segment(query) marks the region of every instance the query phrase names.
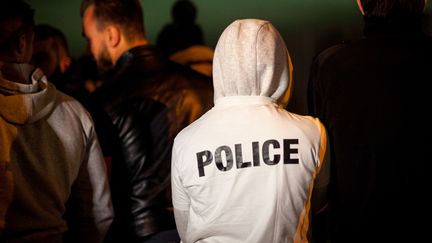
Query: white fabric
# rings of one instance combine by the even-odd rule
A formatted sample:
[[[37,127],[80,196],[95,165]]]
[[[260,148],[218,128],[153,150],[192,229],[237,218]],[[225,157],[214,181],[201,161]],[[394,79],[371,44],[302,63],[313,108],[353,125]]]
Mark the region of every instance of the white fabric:
[[[13,200],[7,212],[5,230],[2,236],[8,239],[19,235],[22,241],[34,239],[52,234],[60,234],[66,230],[66,223],[62,217],[65,210],[65,204],[68,199],[73,199],[78,211],[71,217],[78,219],[78,238],[86,242],[100,242],[106,233],[112,220],[113,214],[105,164],[90,115],[77,101],[56,90],[54,86],[47,82],[41,71],[24,64],[15,64],[22,66],[16,69],[24,72],[16,74],[31,79],[29,84],[21,84],[6,79],[0,73],[0,161],[5,162],[13,173],[14,193]]]
[[[323,163],[327,142],[326,132],[322,124],[315,118],[290,113],[275,102],[285,97],[289,85],[290,67],[285,46],[278,33],[269,22],[259,20],[250,19],[233,22],[223,33],[216,48],[214,63],[219,66],[214,68],[215,107],[178,134],[175,140],[172,156],[172,193],[177,227],[183,242],[235,242],[261,243],[306,242],[309,223],[310,200],[315,178]],[[328,174],[320,174],[321,188],[328,184]],[[260,61],[254,59],[258,54]],[[273,50],[277,46],[280,51]]]

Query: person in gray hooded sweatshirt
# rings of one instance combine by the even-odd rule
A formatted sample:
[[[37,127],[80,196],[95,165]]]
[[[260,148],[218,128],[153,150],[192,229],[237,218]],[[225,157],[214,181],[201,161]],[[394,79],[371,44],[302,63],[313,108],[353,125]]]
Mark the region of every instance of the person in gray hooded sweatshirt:
[[[28,64],[32,55],[33,27],[33,11],[28,4],[20,0],[0,2],[0,200],[0,230],[4,224],[4,229],[0,234],[0,242],[47,242],[51,243],[64,242],[101,242],[111,223],[113,215],[105,165],[95,132],[91,118],[85,109],[74,99],[56,90],[54,86],[48,82],[42,71]],[[68,229],[72,238],[61,239]],[[65,221],[65,211],[70,216]],[[7,209],[8,201],[12,201]]]
[[[309,218],[311,211],[318,212],[326,206],[326,190],[329,180],[329,162],[327,158],[327,137],[325,128],[318,119],[308,116],[302,116],[287,111],[283,108],[288,102],[292,80],[292,68],[288,51],[281,36],[269,21],[255,19],[236,20],[224,30],[218,42],[215,51],[213,72],[215,106],[200,118],[180,132],[175,139],[172,155],[172,188],[174,209],[177,228],[183,242],[246,242],[250,243],[275,242],[307,242],[310,231]],[[312,195],[317,196],[311,202]]]

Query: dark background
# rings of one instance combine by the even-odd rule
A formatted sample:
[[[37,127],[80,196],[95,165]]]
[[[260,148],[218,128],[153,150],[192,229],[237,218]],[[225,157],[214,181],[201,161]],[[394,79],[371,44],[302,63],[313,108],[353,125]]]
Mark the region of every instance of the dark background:
[[[269,20],[278,29],[285,40],[293,61],[294,69],[294,89],[288,110],[302,114],[307,113],[306,100],[306,91],[310,65],[314,56],[321,50],[326,47],[344,40],[356,39],[361,38],[363,24],[361,15],[357,7],[356,0],[225,0],[194,0],[198,13],[197,23],[201,25],[204,32],[207,45],[214,48],[218,38],[224,29],[235,19],[250,18],[257,18]],[[73,57],[78,57],[85,52],[86,42],[82,36],[81,19],[79,12],[81,0],[28,0],[29,4],[35,9],[35,17],[36,23],[45,23],[61,29],[65,34],[68,41],[70,51]],[[144,19],[147,35],[150,41],[154,43],[158,33],[166,23],[171,21],[170,11],[175,0],[141,0],[144,11]],[[432,7],[429,2],[427,10],[428,16],[425,29],[432,34],[432,22],[430,15]]]

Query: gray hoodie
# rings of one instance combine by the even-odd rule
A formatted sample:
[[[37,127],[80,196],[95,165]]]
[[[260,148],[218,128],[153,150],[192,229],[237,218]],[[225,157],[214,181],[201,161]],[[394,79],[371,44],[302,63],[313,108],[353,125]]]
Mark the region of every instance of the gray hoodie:
[[[13,173],[13,198],[5,217],[5,228],[3,234],[0,238],[1,242],[18,242],[43,238],[52,235],[60,236],[70,226],[72,221],[66,222],[63,218],[67,209],[66,202],[72,202],[71,206],[76,210],[71,216],[76,224],[74,235],[82,242],[100,242],[106,233],[113,217],[108,181],[104,161],[91,118],[85,109],[74,99],[56,90],[54,86],[48,82],[40,70],[26,64],[7,64],[8,77],[15,77],[19,79],[27,79],[29,84],[18,83],[8,79],[0,72],[0,162]]]
[[[283,106],[287,105],[289,98],[292,81],[292,66],[288,52],[284,42],[278,31],[268,21],[262,20],[253,20],[245,21],[234,21],[229,27],[227,27],[220,37],[215,50],[213,65],[213,77],[214,81],[215,103],[218,98],[228,96],[262,96],[269,97],[277,101],[277,103]]]

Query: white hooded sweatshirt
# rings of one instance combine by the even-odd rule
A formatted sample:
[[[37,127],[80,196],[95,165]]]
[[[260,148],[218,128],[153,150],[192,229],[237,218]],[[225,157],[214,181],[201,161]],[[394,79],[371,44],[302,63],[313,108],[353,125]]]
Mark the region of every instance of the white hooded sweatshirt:
[[[315,179],[323,165],[327,144],[326,131],[318,119],[291,113],[284,109],[289,97],[292,70],[288,52],[282,38],[270,22],[254,19],[236,20],[224,30],[216,46],[213,64],[213,71],[215,98],[215,106],[199,119],[179,133],[175,140],[172,157],[172,194],[177,226],[183,242],[275,243],[292,242],[307,242],[311,193],[314,186],[327,187],[329,172],[321,173],[319,183]]]
[[[29,85],[8,80],[0,72],[0,160],[13,176],[13,197],[6,214],[4,231],[0,235],[0,242],[23,242],[29,240],[35,240],[54,235],[60,236],[68,228],[67,222],[63,219],[66,208],[66,201],[71,200],[71,206],[76,209],[71,216],[76,220],[76,232],[74,236],[82,242],[101,242],[111,223],[113,214],[105,164],[91,118],[86,110],[75,100],[56,90],[54,86],[48,82],[40,70],[26,64],[6,64],[12,76],[30,79]]]

